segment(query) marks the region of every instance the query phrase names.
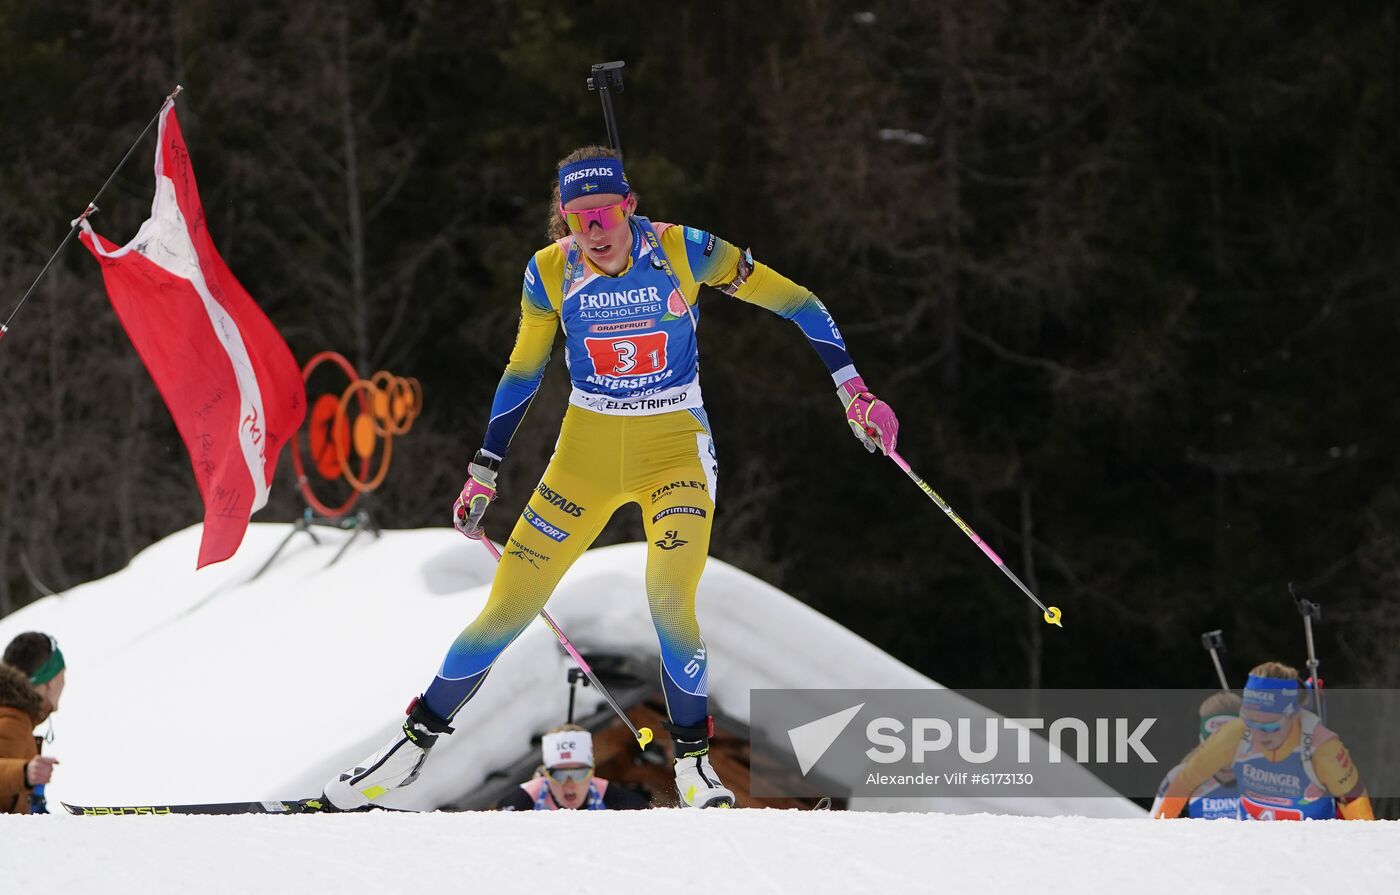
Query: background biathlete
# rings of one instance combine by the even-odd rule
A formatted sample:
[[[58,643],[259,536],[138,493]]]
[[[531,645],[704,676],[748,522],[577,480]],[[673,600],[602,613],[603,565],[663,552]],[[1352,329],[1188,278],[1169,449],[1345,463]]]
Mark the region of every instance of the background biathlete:
[[[1321,723],[1317,715],[1300,707],[1297,670],[1278,662],[1266,662],[1252,669],[1242,696],[1240,716],[1224,724],[1186,758],[1154,808],[1154,818],[1179,817],[1191,794],[1214,774],[1231,767],[1238,783],[1241,818],[1260,820],[1290,820],[1343,818],[1354,820],[1374,820],[1374,813],[1360,773],[1340,737]]]
[[[497,809],[507,811],[591,810],[639,810],[651,807],[648,799],[596,775],[591,732],[575,724],[566,724],[547,732],[541,739],[542,763],[535,776],[498,802]]]
[[[1191,793],[1185,810],[1188,817],[1198,819],[1238,819],[1240,815],[1240,800],[1238,783],[1231,765],[1214,773]],[[1199,742],[1203,744],[1220,728],[1238,719],[1242,703],[1241,697],[1231,692],[1214,693],[1201,703],[1198,711],[1199,723]],[[1161,809],[1166,794],[1186,763],[1197,753],[1193,750],[1185,759],[1166,774],[1160,785],[1149,815],[1155,817]]]
[[[513,435],[539,387],[557,330],[562,328],[572,389],[554,455],[505,545],[488,603],[452,644],[429,688],[411,703],[402,729],[381,750],[328,782],[324,795],[339,809],[354,809],[415,779],[430,748],[481,685],[497,658],[540,612],[562,576],[624,503],[640,506],[648,545],[646,584],[649,606],[660,644],[660,674],[675,751],[676,790],[683,804],[696,807],[732,806],[735,798],[709,765],[708,653],[695,616],[695,591],[706,560],[718,486],[718,458],[701,397],[697,348],[698,296],[701,283],[794,320],[823,360],[835,383],[854,434],[871,450],[894,451],[898,424],[892,409],[872,395],[860,378],[831,315],[812,293],[705,230],[650,222],[641,215],[617,153],[594,145],[571,153],[557,165],[556,241],[535,254],[525,268],[520,325],[513,352],[497,389],[484,439],[454,510],[454,524],[468,537],[481,538],[481,518],[495,495],[496,477]]]

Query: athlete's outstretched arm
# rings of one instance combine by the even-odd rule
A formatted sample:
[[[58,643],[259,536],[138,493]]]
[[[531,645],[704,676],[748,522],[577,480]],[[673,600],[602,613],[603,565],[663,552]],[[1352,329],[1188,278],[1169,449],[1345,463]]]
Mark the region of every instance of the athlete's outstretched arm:
[[[1157,818],[1164,805],[1166,795],[1170,789],[1172,783],[1181,770],[1183,764],[1178,764],[1169,770],[1159,785],[1154,801],[1149,810],[1149,817]]]
[[[764,264],[753,259],[752,254],[704,231],[677,227],[667,231],[672,255],[676,255],[675,248],[683,243],[686,265],[695,281],[716,287],[741,300],[760,306],[796,323],[826,366],[836,386],[854,433],[872,451],[878,447],[888,454],[895,450],[898,422],[889,406],[869,392],[856,369],[833,317],[815,294]]]
[[[559,323],[559,315],[546,292],[537,265],[537,260],[533,257],[526,269],[521,301],[521,316],[515,344],[495,394],[482,449],[498,461],[505,457],[509,444],[538,389],[548,362]]]
[[[1234,718],[1215,731],[1208,739],[1189,754],[1183,761],[1174,777],[1154,805],[1153,818],[1177,818],[1186,806],[1192,793],[1211,776],[1232,765],[1237,748],[1244,732],[1244,723],[1238,718]]]
[[[821,301],[809,290],[762,263],[754,261],[751,254],[705,231],[676,227],[672,243],[683,241],[686,260],[695,281],[715,287],[746,302],[765,308],[797,324],[827,367],[837,386],[857,376],[853,362],[833,318]]]
[[[521,299],[522,309],[515,345],[495,394],[483,446],[468,466],[468,477],[453,507],[453,525],[469,538],[483,538],[482,518],[495,497],[497,472],[516,431],[540,385],[559,323],[559,315],[544,288],[539,272],[537,254],[527,265]]]

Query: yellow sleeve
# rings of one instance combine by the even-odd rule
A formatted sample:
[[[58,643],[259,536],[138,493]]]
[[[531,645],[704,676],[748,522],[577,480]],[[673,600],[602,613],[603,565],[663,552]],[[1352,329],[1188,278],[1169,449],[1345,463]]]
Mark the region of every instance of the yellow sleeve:
[[[700,283],[721,289],[736,278],[742,253],[735,245],[705,232],[672,224],[660,234],[663,249],[670,260],[688,300],[693,303]],[[753,271],[734,295],[741,300],[763,307],[788,319],[793,319],[815,301],[815,296],[807,289],[760,262],[755,262]],[[686,240],[686,230],[699,235],[696,239]]]
[[[1180,771],[1171,782],[1162,798],[1163,804],[1156,817],[1177,817],[1198,787],[1215,774],[1233,764],[1236,752],[1245,730],[1242,719],[1235,718],[1223,725],[1183,761]]]
[[[521,317],[516,339],[506,370],[507,374],[519,377],[529,377],[541,372],[548,361],[559,325],[559,309],[562,305],[562,281],[565,256],[557,245],[551,245],[536,253],[527,269],[521,297]]]
[[[526,379],[539,378],[549,359],[559,323],[559,313],[553,310],[543,311],[525,299],[522,304],[518,329],[514,345],[505,369],[506,375]]]
[[[718,287],[728,284],[735,276],[740,251],[731,244],[710,234],[699,231],[708,242],[709,254],[704,254],[706,243],[699,244],[698,250],[693,252],[685,236],[687,228],[680,225],[668,225],[658,235],[664,254],[670,262],[686,301],[693,306],[697,299],[700,284]]]
[[[1313,753],[1312,762],[1318,780],[1328,791],[1332,795],[1340,799],[1355,799],[1365,796],[1365,788],[1358,769],[1352,761],[1348,751],[1340,738],[1333,738],[1326,742]]]
[[[505,458],[509,444],[540,384],[551,353],[560,318],[558,309],[562,303],[562,275],[564,259],[557,246],[552,245],[537,253],[526,268],[521,300],[521,314],[514,346],[495,394],[482,448],[499,458]]]
[[[761,307],[797,324],[838,384],[858,375],[843,339],[830,312],[812,292],[762,263],[752,261],[752,270],[747,270],[751,258],[743,264],[748,273],[743,283],[731,293],[742,301]],[[724,289],[732,284],[740,270],[741,258],[746,257],[735,246],[705,231],[672,225],[659,236],[688,302],[694,303],[700,283]]]
[[[746,302],[762,307],[788,319],[795,319],[802,312],[818,301],[809,289],[798,284],[764,264],[756,261],[753,272],[744,284],[735,293],[735,297]]]
[[[1362,795],[1354,799],[1346,800],[1341,803],[1341,814],[1344,820],[1376,820],[1374,812],[1368,796]]]

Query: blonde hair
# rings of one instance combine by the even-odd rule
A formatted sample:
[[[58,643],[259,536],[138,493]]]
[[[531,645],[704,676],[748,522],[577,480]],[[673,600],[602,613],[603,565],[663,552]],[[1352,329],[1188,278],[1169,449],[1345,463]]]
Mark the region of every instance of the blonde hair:
[[[1242,698],[1237,694],[1230,692],[1219,692],[1207,698],[1199,707],[1199,717],[1206,718],[1219,715],[1238,714],[1242,706]]]
[[[1269,661],[1256,666],[1250,671],[1250,675],[1266,678],[1297,681],[1299,677],[1296,669],[1281,662]]]
[[[623,161],[622,153],[607,146],[591,144],[576,149],[559,160],[556,166],[556,176],[552,179],[551,198],[547,221],[547,236],[553,242],[569,235],[569,231],[559,211],[562,203],[557,174],[566,166],[589,159],[602,158],[611,158]],[[635,189],[631,195],[636,196]]]

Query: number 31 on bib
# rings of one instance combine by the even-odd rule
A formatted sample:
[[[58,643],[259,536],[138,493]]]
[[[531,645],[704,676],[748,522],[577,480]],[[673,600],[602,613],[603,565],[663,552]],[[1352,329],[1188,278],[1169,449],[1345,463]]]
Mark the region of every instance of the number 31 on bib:
[[[666,369],[667,332],[662,331],[617,338],[586,338],[585,344],[594,368],[596,375],[620,377],[648,375]]]

